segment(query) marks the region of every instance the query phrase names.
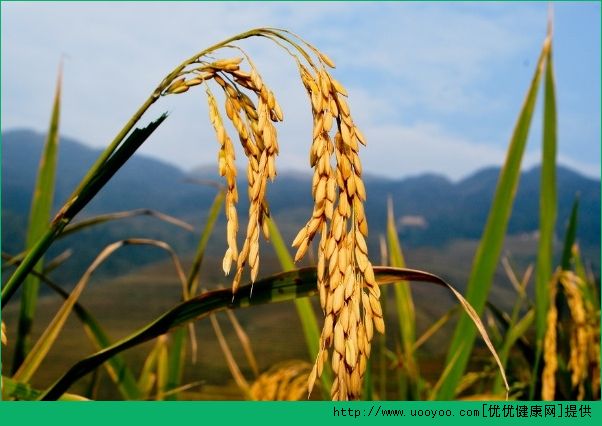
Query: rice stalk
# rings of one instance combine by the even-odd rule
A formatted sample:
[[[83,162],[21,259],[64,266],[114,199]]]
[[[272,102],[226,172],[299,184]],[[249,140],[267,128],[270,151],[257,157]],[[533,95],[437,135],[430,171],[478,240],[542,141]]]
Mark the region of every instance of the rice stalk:
[[[261,29],[255,29],[236,35],[214,45],[194,55],[180,64],[167,75],[158,85],[151,94],[132,116],[100,155],[81,181],[44,234],[36,242],[28,253],[23,262],[6,283],[2,292],[2,304],[3,308],[23,282],[33,267],[76,214],[95,196],[98,191],[131,156],[136,150],[165,119],[165,114],[144,129],[135,128],[150,107],[163,95],[168,94],[168,88],[174,93],[184,93],[185,89],[172,90],[183,81],[182,74],[193,72],[190,67],[200,63],[201,58],[225,46],[234,41],[260,35],[265,31]]]

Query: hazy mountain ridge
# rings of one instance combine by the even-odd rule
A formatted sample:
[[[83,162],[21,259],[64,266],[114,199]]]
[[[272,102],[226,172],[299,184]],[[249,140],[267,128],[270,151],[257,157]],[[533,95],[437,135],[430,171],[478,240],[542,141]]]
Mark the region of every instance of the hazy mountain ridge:
[[[397,218],[400,224],[403,244],[407,246],[423,245],[437,246],[455,239],[475,239],[480,237],[485,222],[500,168],[491,167],[479,171],[457,182],[435,174],[427,174],[397,180],[370,175],[365,176],[368,199],[367,210],[373,245],[376,249],[376,237],[384,231],[387,197],[393,198]],[[203,166],[189,173],[153,158],[137,155],[132,158],[81,215],[89,215],[140,208],[156,209],[189,221],[200,228],[216,189],[185,182],[191,177],[221,181],[215,165]],[[2,133],[2,250],[14,253],[22,250],[25,226],[44,135],[28,130],[11,130]],[[54,249],[54,253],[73,244],[84,258],[90,258],[104,245],[121,238],[140,236],[165,239],[181,251],[190,252],[195,248],[195,235],[145,218],[101,226],[87,231],[67,242],[60,241]],[[575,193],[580,192],[579,238],[583,244],[600,248],[600,181],[587,178],[569,169],[558,167],[559,207],[557,234],[561,239]],[[268,198],[272,213],[288,239],[294,231],[310,217],[312,202],[310,188],[311,175],[309,169],[307,174],[283,171],[268,187]],[[63,203],[98,155],[99,151],[85,146],[72,138],[61,138],[55,198],[55,210]],[[510,234],[531,233],[538,229],[539,167],[522,173],[509,230]],[[241,182],[239,212],[243,226],[247,207],[245,182]],[[158,255],[136,250],[134,262],[146,263]],[[117,269],[131,264],[132,259],[116,259],[107,267]],[[213,246],[221,250],[223,238],[213,238]],[[245,169],[241,162],[239,166],[241,178]]]

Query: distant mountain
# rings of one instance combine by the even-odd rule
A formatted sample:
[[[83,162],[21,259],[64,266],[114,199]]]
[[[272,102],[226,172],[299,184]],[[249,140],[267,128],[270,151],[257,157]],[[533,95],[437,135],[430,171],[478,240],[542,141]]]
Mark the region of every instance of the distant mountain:
[[[393,200],[404,246],[439,246],[455,239],[476,239],[480,237],[491,202],[500,168],[485,168],[458,182],[452,182],[443,176],[428,174],[396,180],[369,175],[365,177],[368,196],[367,213],[375,249],[377,236],[385,230],[387,197]],[[188,221],[200,228],[215,193],[215,188],[189,183],[186,179],[193,178],[219,180],[215,165],[201,167],[189,173],[155,159],[136,155],[102,191],[81,216],[141,208],[156,209]],[[2,250],[14,253],[22,250],[27,216],[44,136],[29,130],[11,130],[2,133]],[[165,224],[159,224],[148,217],[100,226],[55,245],[54,254],[67,247],[75,246],[80,257],[91,260],[101,247],[117,239],[135,236],[165,239],[182,251],[192,252],[196,244],[194,235]],[[583,245],[600,248],[600,182],[560,166],[557,173],[559,209],[557,235],[561,239],[575,194],[580,193],[579,239]],[[311,215],[310,173],[306,174],[282,172],[276,181],[268,185],[268,197],[272,213],[288,239]],[[55,198],[55,210],[63,203],[97,157],[100,151],[86,147],[74,139],[63,137],[61,141]],[[533,233],[538,227],[539,167],[523,172],[509,227],[509,234]],[[145,254],[138,250],[131,257],[116,258],[105,267],[109,271],[116,271],[127,265],[146,263],[156,258],[156,253]],[[245,184],[241,182],[239,210],[243,223],[247,206]],[[224,238],[213,237],[212,246],[221,250]]]

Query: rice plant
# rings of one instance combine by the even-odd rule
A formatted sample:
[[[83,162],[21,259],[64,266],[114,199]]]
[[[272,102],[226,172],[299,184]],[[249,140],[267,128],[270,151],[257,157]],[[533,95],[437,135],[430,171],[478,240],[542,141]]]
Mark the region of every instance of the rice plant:
[[[176,399],[194,384],[183,383],[188,350],[193,358],[198,350],[193,323],[208,317],[232,376],[244,399],[302,399],[315,396],[314,387],[318,386],[322,397],[334,400],[387,397],[387,360],[402,361],[397,383],[399,399],[453,399],[482,379],[464,375],[478,332],[492,355],[493,367],[482,374],[495,397],[526,397],[528,390],[508,394],[517,384],[505,373],[512,344],[523,338],[531,323],[535,322],[534,359],[528,361],[530,396],[552,399],[558,395],[557,374],[570,371],[570,385],[578,399],[599,395],[599,382],[586,387],[585,376],[599,370],[599,340],[590,344],[600,325],[584,319],[600,316],[592,280],[579,269],[573,230],[567,233],[570,247],[559,271],[552,271],[552,241],[556,217],[555,196],[556,110],[550,27],[524,104],[520,112],[473,267],[466,298],[447,282],[432,273],[407,268],[393,217],[393,205],[389,206],[386,240],[382,244],[391,266],[373,266],[368,253],[368,223],[363,209],[367,198],[359,152],[367,141],[353,120],[346,88],[330,74],[335,62],[314,46],[287,30],[262,27],[231,37],[190,57],[168,73],[105,149],[55,217],[50,218],[57,151],[60,102],[60,74],[46,146],[39,169],[25,252],[4,256],[6,267],[17,267],[2,287],[3,309],[22,286],[20,317],[11,374],[3,370],[3,398],[51,400],[84,398],[67,392],[73,383],[103,367],[124,399]],[[189,224],[160,212],[145,210],[117,212],[70,223],[164,121],[165,113],[145,127],[138,127],[150,106],[167,96],[185,96],[189,92],[205,94],[217,145],[217,169],[222,179],[205,223],[191,266],[186,271],[177,252],[165,242],[146,238],[130,238],[114,242],[101,251],[70,293],[48,278],[43,267],[44,255],[55,240],[105,222],[146,215],[195,233]],[[284,120],[284,112],[250,56],[235,42],[249,38],[265,39],[287,53],[297,66],[299,80],[307,92],[313,123],[308,153],[313,174],[312,184],[313,212],[292,242],[297,252],[293,258],[271,215],[267,187],[277,176],[276,159],[280,150],[277,125]],[[537,258],[535,307],[519,319],[524,290],[507,324],[505,336],[498,339],[479,318],[485,310],[494,272],[498,265],[541,79],[545,80],[545,93],[540,244]],[[144,326],[118,341],[111,340],[98,319],[78,301],[92,276],[107,259],[124,246],[148,246],[168,254],[181,289],[181,302]],[[310,360],[290,362],[260,372],[251,341],[234,314],[236,308],[294,300]],[[410,281],[444,286],[458,301],[462,309],[439,380],[431,382],[422,377],[418,351],[457,311],[452,309],[418,337]],[[97,350],[74,364],[46,389],[33,389],[30,383],[73,311]],[[231,288],[207,291],[201,286],[201,268],[208,242],[222,208],[226,219],[226,249],[221,263],[224,274],[232,273]],[[30,343],[39,284],[47,285],[65,301],[36,343]],[[381,285],[393,284],[399,326],[398,355],[388,349],[385,338],[377,342],[378,359],[371,356],[375,333],[385,333],[385,316]],[[239,174],[229,128],[233,128],[244,151],[249,205],[243,243],[239,247]],[[560,363],[557,328],[563,323],[555,306],[558,291],[565,293],[570,315],[570,341],[581,349],[572,349]],[[226,311],[254,377],[245,376],[222,330],[217,313]],[[260,234],[273,245],[284,272],[260,279]],[[156,342],[147,355],[137,379],[121,352],[152,340]],[[316,245],[316,265],[298,269],[294,266]],[[318,295],[323,318],[318,318],[308,296]],[[6,339],[2,323],[2,341],[7,349],[14,345]],[[61,258],[46,266],[60,267]],[[226,101],[220,106],[217,91]],[[527,278],[517,288],[525,289]]]

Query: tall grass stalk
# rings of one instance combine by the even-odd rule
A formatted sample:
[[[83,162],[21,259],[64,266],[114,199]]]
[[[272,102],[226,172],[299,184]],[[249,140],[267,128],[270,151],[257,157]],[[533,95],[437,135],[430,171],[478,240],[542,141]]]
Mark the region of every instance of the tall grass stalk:
[[[549,282],[552,276],[553,262],[553,247],[555,231],[557,208],[556,179],[557,121],[555,82],[552,58],[552,46],[547,51],[544,87],[543,137],[542,148],[542,161],[540,185],[540,192],[539,215],[540,222],[535,289],[536,307],[535,311],[536,341],[536,356],[534,369],[535,377],[539,376],[538,372],[543,345],[543,341],[546,330],[546,319],[548,311],[548,302]],[[532,380],[531,396],[533,396],[536,380]]]
[[[40,161],[31,206],[26,238],[26,248],[31,249],[43,235],[51,219],[51,212],[54,196],[56,171],[58,156],[60,115],[62,83],[62,63],[59,68],[49,128]],[[15,342],[15,350],[12,368],[15,373],[29,352],[31,344],[30,340],[35,314],[40,282],[37,277],[30,275],[25,281],[22,294],[17,336]],[[42,272],[44,260],[40,257],[33,268],[38,272]]]
[[[467,298],[474,307],[477,313],[482,313],[491,287],[494,274],[498,265],[520,175],[522,159],[528,136],[537,97],[538,89],[548,52],[551,46],[551,35],[547,35],[540,56],[537,62],[534,74],[512,135],[504,164],[500,173],[493,201],[489,213],[483,234],[476,252],[467,288]],[[447,353],[446,364],[456,361],[438,390],[436,398],[446,400],[452,399],[455,395],[455,390],[468,364],[469,358],[474,346],[476,335],[467,315],[461,315]]]
[[[418,398],[419,369],[414,356],[415,332],[415,310],[411,290],[408,282],[402,281],[394,284],[394,290],[402,348],[403,358],[403,369],[405,373],[401,375],[400,388],[400,399],[414,399]],[[391,266],[404,268],[406,266],[397,231],[395,224],[395,219],[392,200],[389,198],[388,202],[387,219],[387,235],[389,259]]]

